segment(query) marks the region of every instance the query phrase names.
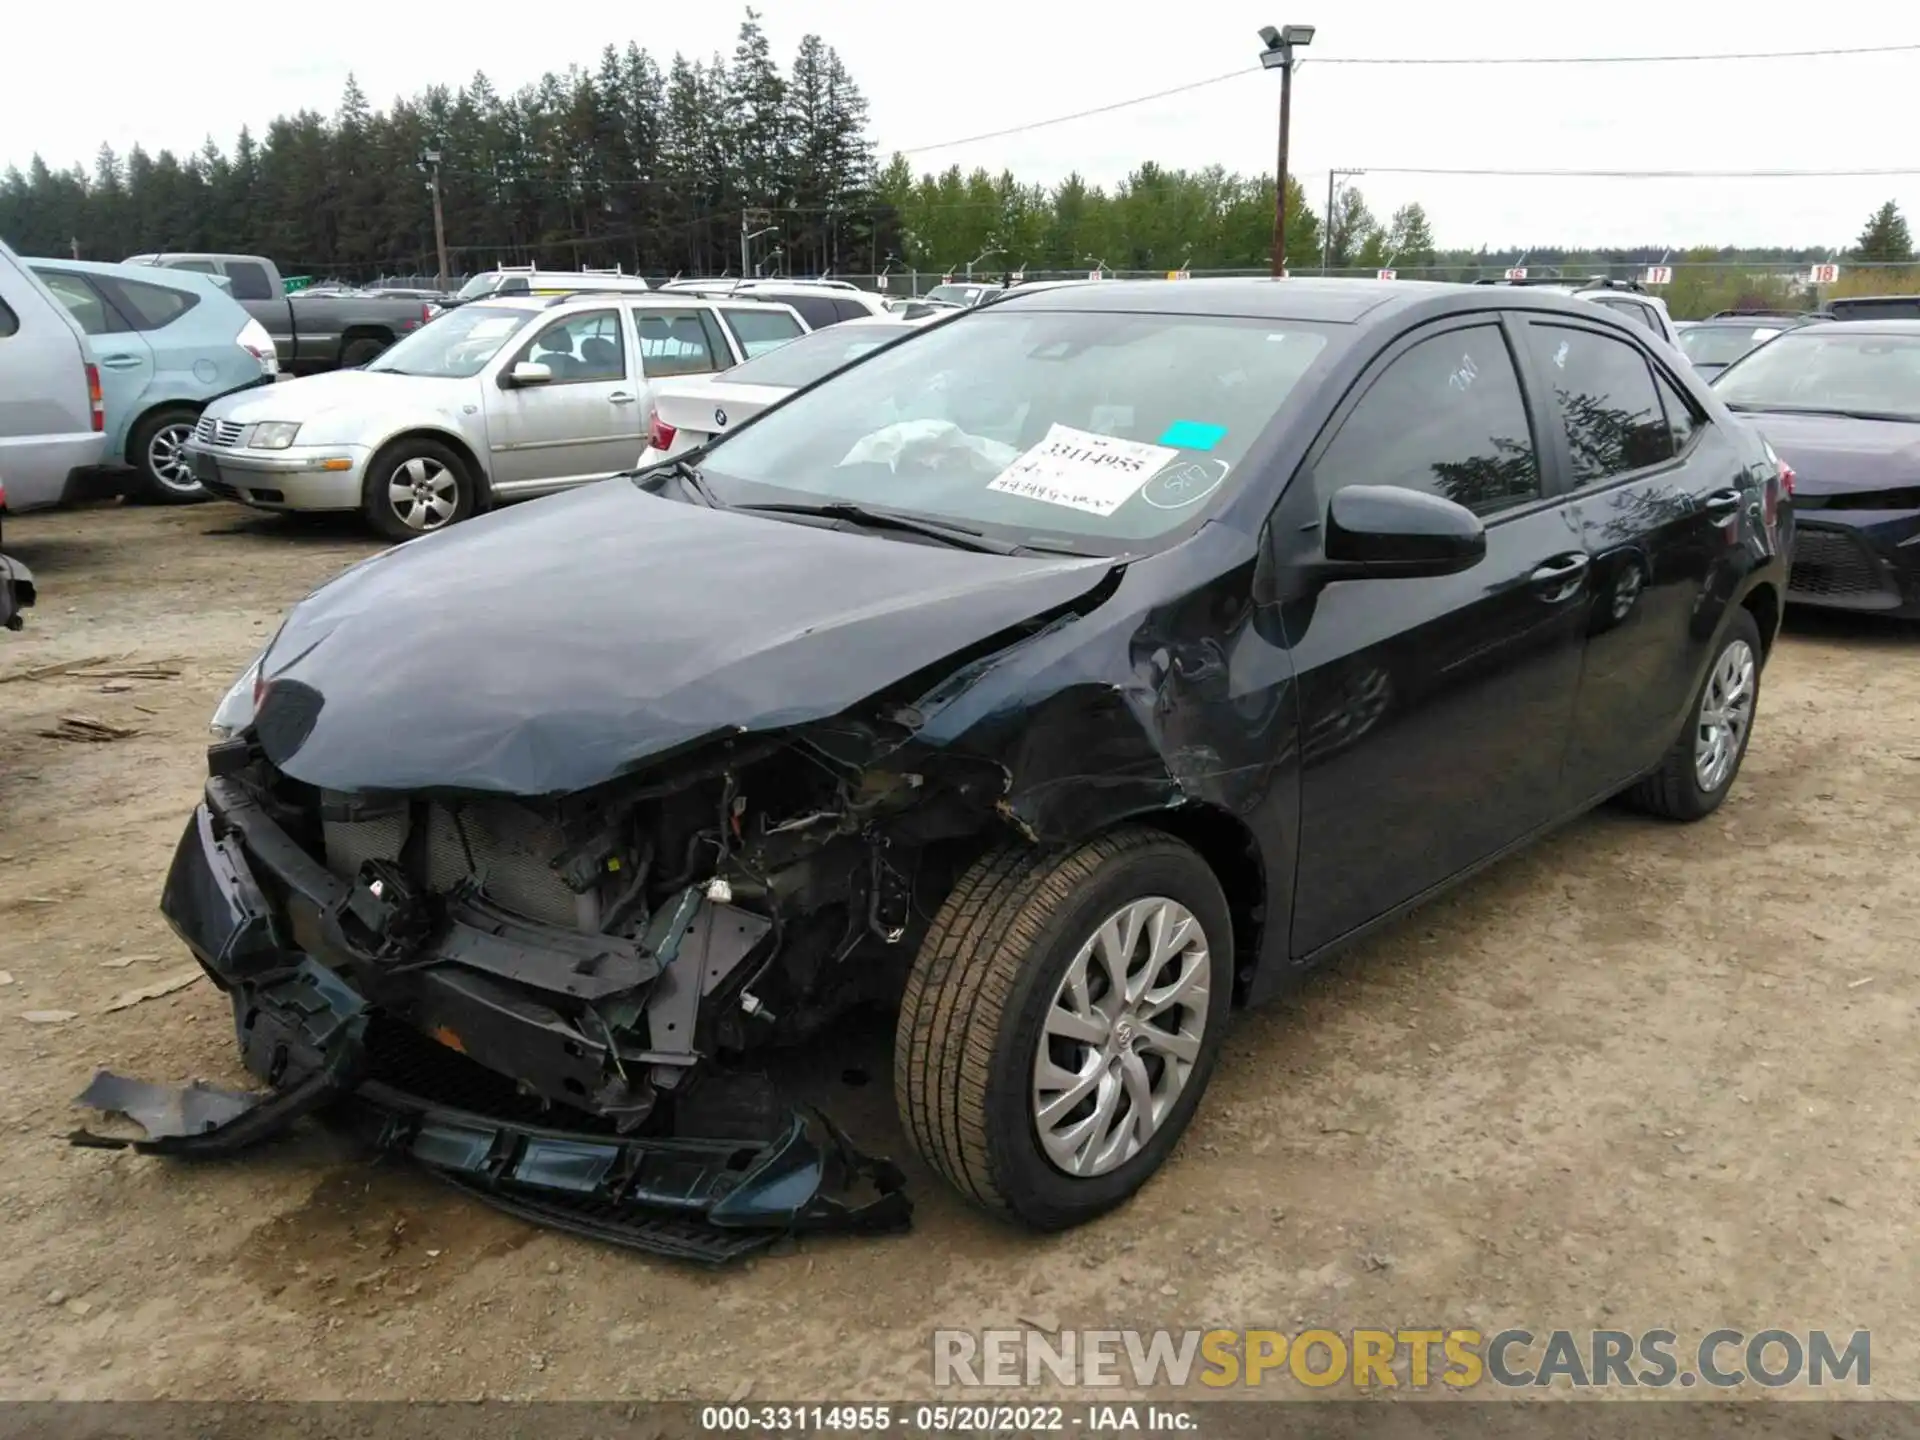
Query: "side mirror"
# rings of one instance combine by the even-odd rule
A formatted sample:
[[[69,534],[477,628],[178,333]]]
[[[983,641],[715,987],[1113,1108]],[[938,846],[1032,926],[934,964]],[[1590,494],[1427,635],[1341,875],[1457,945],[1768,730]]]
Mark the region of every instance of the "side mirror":
[[[522,361],[515,364],[503,377],[503,388],[533,387],[550,384],[553,378],[552,369],[546,364]]]
[[[1478,564],[1486,556],[1486,536],[1482,521],[1464,506],[1441,497],[1396,486],[1352,486],[1336,491],[1329,505],[1323,537],[1326,578],[1390,577],[1409,578],[1441,576],[1462,572]]]

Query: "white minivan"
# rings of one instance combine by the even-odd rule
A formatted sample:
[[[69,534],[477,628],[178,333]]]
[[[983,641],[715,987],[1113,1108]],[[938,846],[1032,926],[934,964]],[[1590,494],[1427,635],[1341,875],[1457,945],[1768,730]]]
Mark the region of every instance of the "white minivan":
[[[73,316],[5,243],[0,241],[0,477],[4,478],[7,510],[17,512],[55,505],[67,500],[119,493],[116,482],[99,469],[106,451],[106,418],[99,368],[86,336]]]

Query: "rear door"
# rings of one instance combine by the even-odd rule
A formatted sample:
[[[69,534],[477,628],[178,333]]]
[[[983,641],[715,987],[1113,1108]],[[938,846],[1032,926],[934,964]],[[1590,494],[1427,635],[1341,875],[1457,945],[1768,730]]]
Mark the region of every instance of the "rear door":
[[[1557,317],[1525,320],[1526,356],[1550,414],[1551,442],[1560,451],[1592,570],[1593,607],[1568,764],[1569,792],[1578,799],[1598,799],[1654,766],[1674,739],[1741,571],[1738,545],[1742,510],[1751,498],[1746,458],[1740,446],[1708,419],[1658,357],[1629,337],[1602,325]]]
[[[107,460],[124,459],[125,441],[133,418],[145,408],[147,394],[155,379],[156,361],[151,345],[88,274],[50,267],[36,267],[36,272],[90,338],[99,367],[108,432]]]
[[[494,374],[504,374],[522,360],[547,365],[553,376],[545,385],[501,389],[495,380],[484,380],[493,489],[504,495],[531,493],[601,478],[630,468],[640,448],[642,420],[634,352],[617,307],[563,313],[540,327],[516,348]]]
[[[1283,496],[1274,533],[1299,536],[1315,548],[1332,493],[1345,485],[1398,485],[1451,498],[1483,517],[1488,555],[1468,572],[1433,579],[1350,579],[1327,585],[1283,613],[1299,681],[1302,712],[1301,818],[1293,938],[1295,956],[1306,956],[1512,844],[1560,814],[1561,773],[1585,640],[1587,569],[1581,534],[1561,499],[1515,364],[1518,332],[1492,311],[1423,328],[1394,343],[1375,362]]]

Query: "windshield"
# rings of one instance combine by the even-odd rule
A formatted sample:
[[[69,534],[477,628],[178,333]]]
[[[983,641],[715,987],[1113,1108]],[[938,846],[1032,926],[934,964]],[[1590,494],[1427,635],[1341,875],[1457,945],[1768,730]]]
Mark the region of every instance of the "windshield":
[[[493,293],[501,283],[502,276],[497,272],[483,272],[468,280],[456,293],[456,298],[466,301],[482,298]]]
[[[726,374],[726,382],[794,389],[803,387],[873,350],[918,328],[908,324],[878,323],[831,327],[805,335],[737,366]]]
[[[1715,392],[1733,409],[1837,411],[1920,421],[1920,336],[1847,332],[1847,326],[1819,326],[1787,333],[1750,354],[1714,379]]]
[[[1022,536],[1038,532],[1091,537],[1117,550],[1181,527],[1240,478],[1235,468],[1328,342],[1329,328],[1301,322],[1218,317],[990,309],[941,326],[870,357],[716,443],[704,468],[728,503],[848,502],[935,516]],[[783,494],[745,494],[741,482]]]
[[[396,343],[363,368],[369,371],[438,378],[467,378],[478,374],[508,342],[537,312],[503,306],[465,305],[442,314]]]
[[[1728,365],[1755,347],[1781,333],[1781,327],[1743,325],[1732,326],[1696,326],[1680,333],[1680,347],[1689,360],[1697,364]]]
[[[932,287],[927,293],[925,298],[965,306],[971,306],[996,287],[968,284],[943,284]]]

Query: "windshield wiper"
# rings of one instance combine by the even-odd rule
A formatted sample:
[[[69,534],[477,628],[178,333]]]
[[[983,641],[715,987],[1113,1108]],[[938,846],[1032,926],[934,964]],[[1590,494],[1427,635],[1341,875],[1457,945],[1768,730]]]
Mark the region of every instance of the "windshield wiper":
[[[1777,406],[1746,404],[1735,404],[1728,407],[1736,412],[1813,415],[1861,420],[1912,423],[1920,418],[1914,415],[1894,412],[1859,410],[1825,407]]]
[[[680,482],[681,487],[709,508],[720,509],[732,508],[717,495],[696,464],[684,458],[677,458],[653,468],[652,474],[665,476],[669,475]]]
[[[981,531],[965,526],[842,501],[814,503],[768,503],[739,506],[741,510],[756,513],[806,515],[845,521],[870,528],[916,534],[936,540],[955,548],[1002,555],[1015,555],[1022,547],[985,536]]]

